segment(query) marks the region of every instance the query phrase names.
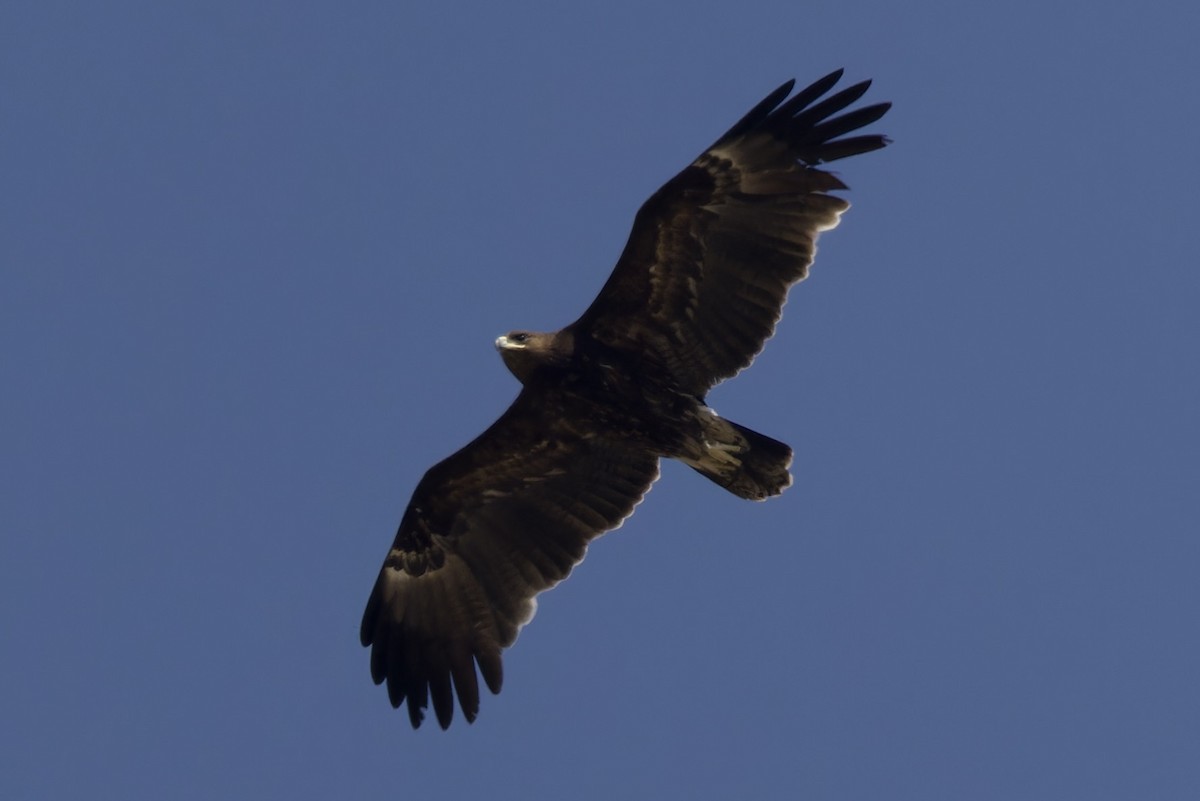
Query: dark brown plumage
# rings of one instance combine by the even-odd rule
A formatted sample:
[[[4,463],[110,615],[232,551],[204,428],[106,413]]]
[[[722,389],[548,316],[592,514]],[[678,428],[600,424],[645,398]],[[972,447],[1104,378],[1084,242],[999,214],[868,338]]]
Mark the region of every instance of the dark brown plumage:
[[[473,721],[480,707],[476,668],[493,694],[502,684],[501,654],[533,615],[536,595],[565,578],[596,536],[621,524],[655,481],[660,457],[677,458],[740,497],[760,500],[778,493],[791,483],[789,446],[719,417],[703,403],[708,389],[749,365],[773,332],[789,288],[808,274],[819,232],[834,227],[849,203],[827,192],[847,188],[839,179],[815,165],[885,147],[883,135],[843,136],[883,117],[890,104],[876,104],[835,116],[865,94],[867,81],[822,99],[842,77],[840,69],[792,96],[790,81],[772,93],[641,207],[624,251],[605,286],[580,319],[557,333],[512,332],[495,343],[523,389],[511,407],[478,438],[429,470],[417,486],[367,604],[360,631],[375,683],[385,683],[393,707],[407,702],[411,724],[418,727],[430,702],[443,729],[452,721],[455,693],[466,720]]]

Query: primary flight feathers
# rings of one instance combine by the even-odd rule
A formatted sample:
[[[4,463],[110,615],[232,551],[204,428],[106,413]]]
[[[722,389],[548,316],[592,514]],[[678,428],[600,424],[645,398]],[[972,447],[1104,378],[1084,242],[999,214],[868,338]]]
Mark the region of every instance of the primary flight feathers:
[[[465,719],[474,721],[480,700],[476,669],[493,694],[502,688],[501,652],[533,616],[536,595],[563,580],[582,559],[590,541],[628,518],[658,475],[659,458],[676,458],[740,497],[762,501],[790,485],[791,448],[719,416],[703,403],[709,389],[749,365],[773,332],[790,287],[808,274],[819,232],[834,227],[849,203],[827,192],[847,188],[838,178],[815,165],[882,148],[889,142],[881,135],[843,136],[881,119],[891,104],[875,104],[837,115],[866,93],[868,80],[827,96],[843,74],[840,69],[793,95],[791,80],[770,94],[693,162],[646,200],[637,215],[627,244],[610,278],[579,320],[556,333],[514,331],[496,340],[502,359],[524,387],[509,409],[474,441],[428,470],[414,492],[369,599],[361,626],[361,643],[371,647],[370,672],[396,708],[406,702],[411,725],[418,727],[430,702],[443,729],[452,721],[455,694]]]

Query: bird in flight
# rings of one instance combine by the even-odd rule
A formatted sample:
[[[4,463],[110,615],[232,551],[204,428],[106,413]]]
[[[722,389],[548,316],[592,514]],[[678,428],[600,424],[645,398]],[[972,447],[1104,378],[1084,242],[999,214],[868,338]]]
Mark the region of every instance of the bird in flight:
[[[366,605],[360,633],[375,684],[385,683],[392,707],[406,703],[411,726],[419,727],[430,701],[442,729],[452,722],[455,695],[466,721],[475,721],[481,701],[476,669],[492,694],[502,689],[502,654],[534,614],[537,595],[563,580],[584,557],[589,541],[623,523],[656,480],[661,458],[675,458],[742,499],[763,500],[790,486],[792,451],[788,445],[719,416],[704,402],[710,388],[748,367],[772,334],[791,286],[806,277],[819,232],[833,228],[850,204],[831,193],[848,187],[820,164],[883,148],[889,140],[880,134],[851,134],[883,117],[891,105],[884,102],[841,113],[865,94],[869,80],[830,94],[843,74],[839,69],[793,95],[793,80],[777,88],[641,206],[623,253],[597,297],[577,321],[556,332],[513,331],[495,340],[503,361],[523,387],[499,420],[463,448],[429,469],[416,487]]]

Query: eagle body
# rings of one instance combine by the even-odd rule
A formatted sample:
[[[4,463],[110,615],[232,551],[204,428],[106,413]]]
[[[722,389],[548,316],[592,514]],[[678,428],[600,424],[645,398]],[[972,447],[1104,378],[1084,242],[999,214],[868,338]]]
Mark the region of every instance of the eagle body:
[[[546,412],[560,409],[560,418],[600,422],[607,432],[623,432],[631,448],[650,452],[662,458],[677,458],[741,497],[759,501],[783,491],[790,483],[791,450],[787,445],[720,418],[700,397],[680,387],[670,372],[638,351],[622,351],[597,341],[585,333],[568,328],[552,333],[515,331],[496,340],[496,345],[507,366],[526,388],[548,402]]]
[[[478,676],[494,694],[503,682],[501,655],[535,613],[537,595],[564,579],[583,558],[590,540],[621,525],[657,478],[661,458],[676,458],[739,497],[762,501],[790,486],[791,449],[785,444],[718,416],[704,401],[710,388],[748,366],[774,331],[790,287],[807,276],[819,232],[834,227],[849,203],[830,193],[847,187],[819,164],[885,147],[885,136],[848,134],[881,118],[890,107],[885,102],[841,113],[867,91],[867,81],[828,95],[842,75],[840,69],[792,95],[792,81],[770,94],[640,208],[621,258],[595,300],[577,321],[557,332],[510,331],[494,343],[522,389],[501,417],[471,442],[427,471],[414,492],[369,598],[360,631],[375,683],[385,683],[392,706],[405,704],[414,729],[431,703],[443,729],[452,721],[455,699],[469,723],[479,710]]]

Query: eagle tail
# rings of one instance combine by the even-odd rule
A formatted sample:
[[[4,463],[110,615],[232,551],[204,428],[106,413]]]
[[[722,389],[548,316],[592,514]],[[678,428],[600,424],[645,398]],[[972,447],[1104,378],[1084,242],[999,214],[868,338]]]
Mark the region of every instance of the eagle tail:
[[[740,497],[752,500],[762,500],[779,494],[793,482],[788,469],[792,461],[792,449],[786,444],[710,413],[705,415],[702,448],[699,458],[682,458],[684,462],[709,479]]]

